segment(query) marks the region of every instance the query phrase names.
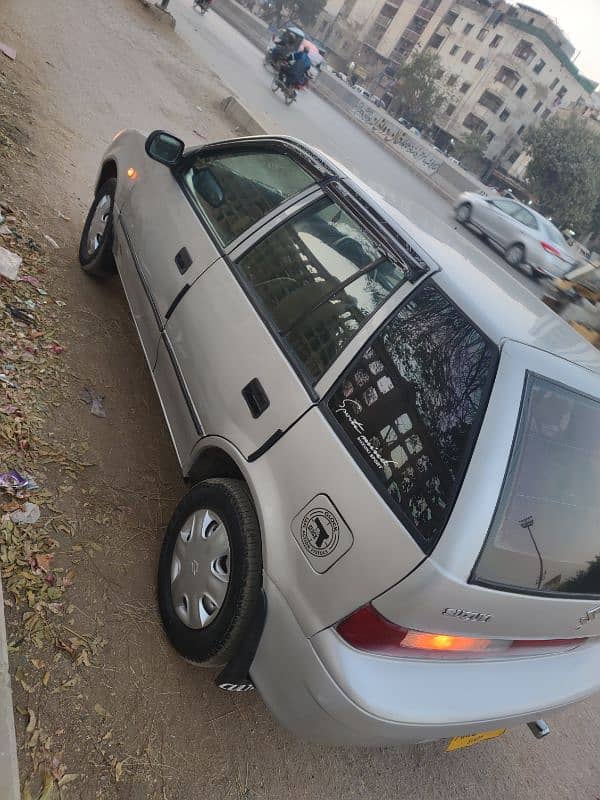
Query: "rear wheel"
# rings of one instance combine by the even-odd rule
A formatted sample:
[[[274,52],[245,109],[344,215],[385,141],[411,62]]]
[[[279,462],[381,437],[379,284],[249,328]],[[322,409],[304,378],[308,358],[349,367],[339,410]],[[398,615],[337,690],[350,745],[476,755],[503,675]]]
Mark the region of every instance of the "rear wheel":
[[[291,105],[294,101],[296,98],[296,92],[293,88],[291,91],[285,93],[285,101],[286,105]]]
[[[471,220],[472,212],[472,207],[470,203],[463,203],[456,209],[456,218],[461,224],[465,225]]]
[[[518,268],[523,263],[524,259],[524,249],[522,245],[517,243],[510,246],[505,252],[505,259],[509,265],[514,268]]]
[[[79,259],[81,267],[86,273],[98,277],[105,277],[110,274],[116,272],[116,268],[112,251],[113,243],[113,208],[117,182],[116,178],[110,178],[98,190],[87,216],[82,233],[79,248]]]
[[[260,532],[254,508],[246,487],[242,481],[229,479],[211,479],[194,486],[179,503],[168,525],[159,560],[158,577],[158,600],[162,621],[169,639],[177,651],[188,660],[208,666],[227,664],[250,628],[261,588],[262,564]]]
[[[274,93],[275,92],[281,87],[277,78],[275,78],[272,83],[271,85],[271,89]]]

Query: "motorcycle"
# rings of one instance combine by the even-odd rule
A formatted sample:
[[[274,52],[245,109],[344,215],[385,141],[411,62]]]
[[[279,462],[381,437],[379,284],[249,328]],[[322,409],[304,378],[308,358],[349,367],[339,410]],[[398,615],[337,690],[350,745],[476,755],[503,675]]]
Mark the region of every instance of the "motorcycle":
[[[284,97],[285,104],[290,105],[297,100],[298,91],[306,87],[306,83],[298,83],[288,86],[285,81],[277,75],[274,79],[271,86],[271,90],[275,93],[279,90],[281,90]]]
[[[203,15],[207,12],[211,4],[212,0],[193,0],[193,9],[200,8],[200,14]]]

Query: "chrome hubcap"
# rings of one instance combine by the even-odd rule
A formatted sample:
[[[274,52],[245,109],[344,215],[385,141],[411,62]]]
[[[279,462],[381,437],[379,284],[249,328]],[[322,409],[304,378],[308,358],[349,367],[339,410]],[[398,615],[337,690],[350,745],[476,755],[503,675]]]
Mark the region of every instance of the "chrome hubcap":
[[[462,206],[458,208],[457,216],[459,220],[459,221],[464,222],[468,220],[469,216],[469,210],[466,206]]]
[[[178,534],[171,562],[171,591],[173,606],[178,617],[188,628],[199,629],[207,627],[216,617],[224,602],[229,582],[230,568],[230,552],[229,539],[225,525],[215,513],[207,509],[199,509],[188,518]]]
[[[111,197],[105,194],[99,201],[94,212],[88,231],[88,245],[89,253],[92,254],[96,252],[100,246],[110,217],[111,207]]]
[[[508,251],[507,258],[508,262],[513,266],[518,266],[521,261],[521,249],[513,247]]]

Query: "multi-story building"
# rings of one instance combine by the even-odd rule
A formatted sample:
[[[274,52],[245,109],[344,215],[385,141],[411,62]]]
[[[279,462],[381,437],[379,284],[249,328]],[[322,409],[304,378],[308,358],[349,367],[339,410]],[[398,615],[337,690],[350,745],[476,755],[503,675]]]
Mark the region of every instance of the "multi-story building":
[[[397,87],[395,72],[416,50],[428,47],[434,49],[440,58],[440,81],[448,97],[436,117],[436,142],[443,147],[453,140],[462,140],[472,131],[483,134],[487,140],[485,155],[492,163],[514,174],[518,172],[524,145],[522,137],[528,127],[537,124],[559,109],[575,103],[587,103],[597,84],[581,75],[572,60],[575,49],[558,26],[546,15],[522,3],[512,5],[504,0],[329,0],[318,22],[317,32],[346,64],[352,59],[360,65],[361,77],[385,101],[391,100]]]
[[[442,146],[452,139],[464,139],[470,130],[483,134],[488,142],[486,157],[513,174],[519,173],[518,162],[524,149],[523,135],[530,126],[535,126],[558,110],[576,103],[586,103],[597,85],[579,73],[572,60],[575,50],[559,27],[544,14],[524,4],[512,6],[502,2],[491,8],[489,4],[472,0],[457,0],[426,44],[438,52],[443,72],[441,79],[448,92],[448,100],[437,119],[436,139]]]

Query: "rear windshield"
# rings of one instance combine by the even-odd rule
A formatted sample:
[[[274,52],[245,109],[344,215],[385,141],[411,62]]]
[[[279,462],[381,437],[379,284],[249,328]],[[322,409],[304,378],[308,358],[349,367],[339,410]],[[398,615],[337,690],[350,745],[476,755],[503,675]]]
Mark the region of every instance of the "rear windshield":
[[[495,371],[496,350],[456,307],[433,284],[427,283],[417,290],[383,326],[366,349],[362,351],[334,389],[329,401],[329,409],[346,445],[371,477],[376,487],[404,522],[424,550],[430,551],[441,534],[451,509],[472,451]]]
[[[600,596],[600,402],[536,375],[529,375],[525,387],[522,411],[502,492],[489,535],[473,575],[477,582],[531,592],[595,596]]]
[[[551,241],[567,250],[568,250],[568,246],[562,234],[553,224],[546,220],[545,224],[549,237]]]

